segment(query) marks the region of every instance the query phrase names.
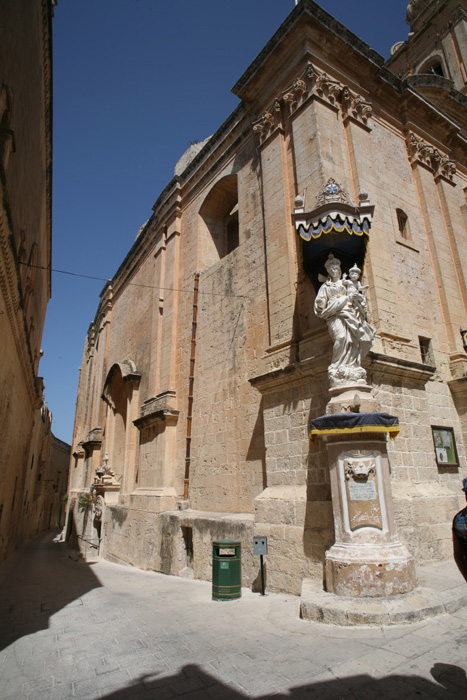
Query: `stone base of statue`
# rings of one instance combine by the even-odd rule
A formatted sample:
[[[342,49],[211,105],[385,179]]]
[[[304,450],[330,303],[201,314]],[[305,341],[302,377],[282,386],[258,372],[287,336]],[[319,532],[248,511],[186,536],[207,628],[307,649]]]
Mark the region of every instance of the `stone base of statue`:
[[[367,321],[367,302],[364,291],[368,288],[360,282],[361,269],[355,265],[342,275],[340,260],[330,253],[325,265],[328,276],[319,278],[322,282],[315,299],[314,310],[316,315],[326,321],[333,346],[331,362],[328,367],[330,396],[325,415],[310,421],[310,437],[313,441],[318,436],[325,441],[328,455],[335,533],[335,543],[325,555],[325,586],[327,591],[338,596],[354,598],[381,598],[410,593],[417,584],[413,559],[405,547],[398,539],[395,526],[388,457],[386,445],[387,435],[395,436],[399,432],[398,418],[377,410],[362,362],[372,346],[376,331]]]
[[[371,387],[365,383],[362,384],[348,385],[344,387],[337,386],[329,390],[330,399],[326,407],[326,414],[332,414],[339,412],[344,412],[355,411],[364,413],[373,411],[375,404]]]
[[[360,597],[376,597],[391,596],[412,591],[417,584],[413,559],[406,548],[398,539],[395,527],[386,439],[388,433],[394,435],[398,432],[398,419],[385,413],[374,411],[360,413],[349,411],[328,414],[312,421],[310,433],[313,440],[318,435],[325,441],[328,454],[335,530],[335,543],[326,554],[325,567],[325,589],[339,596]]]
[[[326,553],[325,572],[326,591],[339,596],[376,598],[392,596],[397,594],[408,593],[416,587],[417,583],[414,562],[407,550],[402,544],[395,542],[387,545],[379,544],[375,545],[365,544],[336,544]]]

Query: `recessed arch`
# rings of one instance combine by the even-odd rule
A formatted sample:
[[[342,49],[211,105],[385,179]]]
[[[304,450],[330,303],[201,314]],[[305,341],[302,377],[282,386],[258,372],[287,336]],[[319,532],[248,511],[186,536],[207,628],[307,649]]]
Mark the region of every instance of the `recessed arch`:
[[[437,55],[435,56],[431,56],[421,67],[416,73],[423,74],[427,74],[436,75],[442,77],[446,77],[446,71],[444,66],[444,62],[441,56]]]
[[[110,398],[110,388],[112,384],[114,376],[118,376],[118,373],[120,373],[122,380],[125,381],[129,379],[141,379],[141,374],[137,369],[135,362],[131,359],[127,359],[122,362],[118,362],[113,364],[107,374],[103,387],[102,398],[105,400]]]
[[[237,175],[231,174],[220,179],[212,188],[204,200],[199,212],[200,220],[200,246],[199,267],[204,268],[208,267],[232,252],[239,244],[239,223]]]
[[[408,216],[404,210],[400,208],[396,208],[396,213],[399,233],[401,237],[405,240],[410,240],[410,231],[409,220]]]
[[[133,474],[135,455],[131,453],[132,435],[135,431],[133,423],[135,408],[138,403],[138,389],[141,375],[132,359],[127,360],[113,364],[107,374],[101,396],[107,405],[107,411],[104,423],[104,451],[108,452],[110,465],[115,473],[124,475],[122,488],[124,491],[132,488]]]

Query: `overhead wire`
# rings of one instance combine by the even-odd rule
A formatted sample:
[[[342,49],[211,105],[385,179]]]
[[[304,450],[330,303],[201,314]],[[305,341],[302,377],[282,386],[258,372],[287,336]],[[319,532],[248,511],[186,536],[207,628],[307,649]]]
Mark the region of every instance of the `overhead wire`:
[[[112,279],[88,275],[80,273],[37,265],[33,265],[23,261],[19,263],[32,268],[44,270],[51,272],[93,280],[112,283]],[[181,289],[156,285],[145,284],[133,282],[129,282],[126,284],[133,286],[151,289],[158,289],[162,291],[175,291],[189,294],[193,294],[193,290],[189,289]],[[199,294],[214,296],[220,296],[226,298],[236,298],[247,299],[247,295],[226,294],[218,292],[202,291],[200,289]]]

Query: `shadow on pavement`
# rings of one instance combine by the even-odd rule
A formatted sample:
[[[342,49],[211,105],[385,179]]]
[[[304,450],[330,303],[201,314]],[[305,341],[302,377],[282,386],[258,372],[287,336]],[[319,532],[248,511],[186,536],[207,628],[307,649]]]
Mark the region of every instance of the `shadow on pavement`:
[[[50,616],[69,604],[81,604],[81,597],[92,589],[102,586],[89,565],[79,559],[62,543],[57,543],[53,541],[58,532],[49,531],[42,534],[17,552],[0,567],[0,650],[11,644],[21,637],[48,628]],[[54,556],[50,556],[52,549]]]
[[[308,699],[325,700],[382,700],[392,698],[435,698],[442,700],[467,697],[467,681],[465,671],[457,666],[438,663],[430,670],[435,683],[421,676],[390,675],[381,679],[375,679],[368,675],[358,675],[345,678],[319,682],[290,688],[286,693],[281,692],[253,695],[244,693],[208,674],[196,665],[188,665],[172,676],[142,675],[132,685],[107,694],[102,693],[101,700],[135,700],[173,698],[184,696],[194,699],[209,698],[227,700],[239,700],[252,697],[256,700],[265,700],[269,698],[296,700]],[[260,681],[261,670],[259,667],[258,676]]]

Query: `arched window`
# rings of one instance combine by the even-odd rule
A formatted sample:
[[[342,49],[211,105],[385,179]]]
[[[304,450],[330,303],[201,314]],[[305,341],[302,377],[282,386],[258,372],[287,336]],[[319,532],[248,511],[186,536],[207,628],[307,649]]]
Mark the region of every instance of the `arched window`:
[[[432,57],[428,62],[427,61],[417,73],[436,75],[442,77],[446,77],[441,58],[437,57]]]
[[[410,234],[408,217],[406,213],[401,209],[397,207],[396,211],[398,226],[399,233],[402,238],[406,240],[410,240]]]
[[[199,211],[200,216],[199,245],[200,252],[198,264],[200,268],[208,267],[232,252],[239,244],[239,223],[237,175],[229,175],[217,182],[206,197]]]

